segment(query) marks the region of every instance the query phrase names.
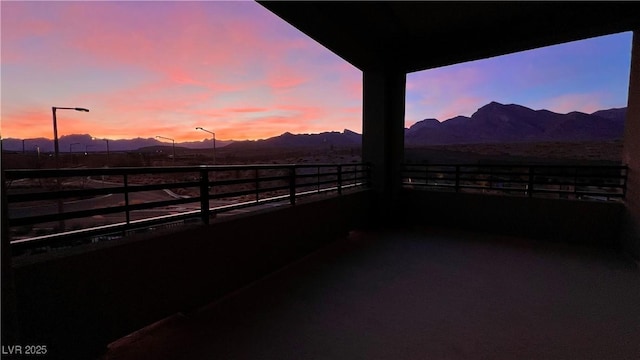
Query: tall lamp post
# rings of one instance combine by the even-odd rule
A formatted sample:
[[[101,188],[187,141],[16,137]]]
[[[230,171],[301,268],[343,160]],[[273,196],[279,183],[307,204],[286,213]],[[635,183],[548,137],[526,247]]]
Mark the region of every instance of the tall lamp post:
[[[54,140],[54,148],[56,163],[56,167],[58,168],[60,167],[59,158],[59,144],[57,130],[57,124],[56,111],[60,109],[65,110],[72,110],[84,112],[89,112],[89,110],[85,108],[75,107],[52,107],[53,122]]]
[[[106,138],[100,139],[106,142],[107,156],[107,167],[108,167],[110,162],[109,160],[110,154],[109,143],[109,139]],[[92,138],[92,140],[100,140],[97,138]]]
[[[213,152],[213,165],[217,164],[216,163],[216,146],[215,133],[207,130],[201,127],[196,127],[196,130],[201,130],[208,133],[212,134]]]
[[[33,139],[22,139],[22,153],[24,154],[26,150],[25,149],[25,143],[26,141],[35,140]]]
[[[173,162],[175,165],[175,140],[173,139],[161,136],[156,136],[156,138],[166,139],[167,140],[171,140],[173,145]]]
[[[56,168],[59,169],[60,167],[59,152],[59,144],[57,130],[57,123],[56,112],[58,109],[67,110],[72,110],[84,112],[89,112],[89,110],[85,108],[75,107],[57,107],[53,106],[52,109],[53,120],[54,142],[54,150],[55,154]],[[63,202],[62,198],[58,198],[57,202],[58,204],[58,214],[63,214]],[[64,220],[60,220],[59,225],[60,231],[65,231],[65,224]],[[61,189],[60,179],[58,176],[57,181],[57,187],[60,192]]]

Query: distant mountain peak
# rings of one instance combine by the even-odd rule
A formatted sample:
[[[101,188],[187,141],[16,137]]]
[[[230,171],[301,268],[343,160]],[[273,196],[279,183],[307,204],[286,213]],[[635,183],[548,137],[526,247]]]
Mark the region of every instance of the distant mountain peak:
[[[600,110],[590,115],[577,111],[566,114],[560,114],[546,110],[536,110],[517,104],[504,104],[493,101],[477,109],[471,117],[457,116],[437,123],[432,119],[427,119],[417,122],[405,131],[405,144],[413,146],[452,144],[527,142],[569,141],[598,141],[619,139],[622,135],[626,108],[618,109]]]
[[[462,122],[470,120],[471,118],[461,115],[459,115],[452,118],[446,120],[443,122]]]
[[[434,118],[430,118],[422,120],[421,120],[417,122],[410,127],[410,129],[414,128],[418,128],[422,127],[427,128],[432,128],[437,126],[440,125],[440,121]]]

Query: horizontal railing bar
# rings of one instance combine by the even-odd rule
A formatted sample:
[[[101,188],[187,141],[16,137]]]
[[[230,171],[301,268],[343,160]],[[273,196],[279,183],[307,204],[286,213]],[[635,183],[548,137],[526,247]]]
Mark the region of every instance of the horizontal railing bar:
[[[536,172],[532,173],[524,172],[497,172],[475,171],[463,170],[457,171],[453,170],[449,171],[431,170],[426,170],[417,170],[403,171],[404,174],[416,174],[420,175],[429,174],[450,174],[473,175],[500,176],[528,176],[530,175],[544,177],[566,177],[589,178],[611,178],[620,179],[625,177],[625,175],[618,174],[605,174],[601,173],[597,174],[590,174],[584,173],[580,174],[570,173],[550,173]]]
[[[233,179],[229,180],[221,180],[209,181],[208,184],[209,186],[216,187],[233,185],[250,184],[255,184],[256,178],[254,177],[252,178]],[[282,176],[281,180],[287,180],[288,182],[288,178]]]
[[[565,185],[588,186],[611,187],[617,187],[624,188],[625,184],[615,183],[601,183],[587,182],[575,181],[541,181],[539,179],[534,181],[534,184],[545,185]],[[460,177],[459,180],[462,181],[493,182],[514,183],[529,183],[528,180],[521,179],[487,178]],[[445,177],[441,178],[433,177],[404,177],[405,179],[409,178],[413,180],[429,180],[440,181],[455,180],[455,177]]]
[[[120,231],[131,230],[157,224],[165,224],[168,220],[175,221],[198,217],[201,210],[196,210],[177,214],[171,214],[150,218],[130,221],[130,224],[124,223],[110,224],[91,228],[68,231],[61,233],[10,241],[13,250],[23,250],[40,246],[45,246],[53,244],[58,245],[60,240],[77,240],[79,236],[104,235]],[[244,202],[240,203],[225,205],[208,209],[212,212],[218,213],[277,201],[288,200],[289,194],[270,198]],[[319,193],[316,191],[295,193],[296,197],[300,197]],[[341,186],[343,189],[367,185],[362,183]],[[336,191],[337,187],[326,189],[321,189],[321,192]]]
[[[307,186],[316,186],[328,184],[334,184],[338,182],[338,180],[334,178],[335,179],[323,180],[319,181],[315,180],[316,181],[302,182],[296,182],[296,187]],[[353,179],[349,179],[348,181],[353,181]],[[344,178],[342,182],[345,182]]]
[[[107,195],[115,193],[124,193],[124,187],[120,188],[111,188],[89,189],[66,190],[28,193],[16,194],[8,194],[6,195],[8,203],[28,202],[42,200],[49,200],[61,198],[77,197],[94,196]]]
[[[208,198],[211,199],[220,199],[234,197],[249,195],[255,195],[256,191],[255,189],[247,189],[249,190],[244,190],[225,193],[208,194]]]
[[[588,191],[581,191],[559,190],[541,189],[537,188],[533,190],[533,191],[537,193],[545,193],[566,194],[589,195],[597,195],[615,197],[624,195],[621,193],[598,192]]]
[[[456,191],[471,190],[506,194],[511,193],[545,196],[547,194],[562,196],[568,195],[577,197],[586,196],[605,198],[623,198],[626,193],[626,188],[628,169],[627,165],[543,165],[481,164],[403,164],[402,171],[402,182],[403,186],[422,188],[430,190],[439,189],[452,189]],[[519,184],[523,186],[512,187]]]
[[[281,186],[270,187],[260,188],[258,192],[259,194],[268,192],[284,190],[289,190],[290,188],[288,184],[287,185]],[[289,196],[289,194],[286,195]]]
[[[323,173],[317,174],[319,173],[301,174],[296,174],[296,178],[312,178],[323,177],[332,176],[336,176],[339,174],[336,172],[334,173]]]
[[[85,176],[108,175],[142,175],[157,174],[199,172],[204,171],[215,172],[235,170],[287,169],[292,168],[296,169],[337,167],[337,164],[311,164],[307,165],[301,164],[256,164],[252,165],[211,165],[189,166],[155,167],[122,167],[100,168],[80,168],[44,169],[16,169],[4,170],[7,181],[23,178],[49,178],[62,177]],[[367,164],[357,164],[341,165],[344,167],[351,167],[353,172],[353,166],[367,166]]]
[[[578,164],[574,165],[568,164],[569,165],[557,164],[533,164],[529,165],[507,164],[472,164],[468,163],[454,164],[430,163],[422,163],[418,164],[403,164],[403,167],[461,167],[459,168],[467,167],[480,168],[484,167],[497,168],[572,168],[595,169],[616,169],[618,168],[627,169],[628,165],[582,165]]]
[[[130,192],[139,192],[159,190],[166,190],[172,188],[183,188],[196,187],[200,186],[200,183],[195,181],[188,182],[183,182],[167,183],[157,184],[137,185],[133,184],[126,187],[126,191]],[[125,189],[123,186],[121,189]]]

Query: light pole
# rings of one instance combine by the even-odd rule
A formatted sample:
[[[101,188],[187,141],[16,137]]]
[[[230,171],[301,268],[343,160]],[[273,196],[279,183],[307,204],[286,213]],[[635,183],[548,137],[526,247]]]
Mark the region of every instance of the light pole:
[[[100,139],[106,142],[107,154],[107,168],[109,165],[110,150],[109,147],[109,139],[106,138]],[[92,140],[100,140],[97,138],[92,138]]]
[[[32,139],[22,139],[22,153],[24,154],[26,150],[25,149],[25,142],[29,140],[34,140]]]
[[[89,112],[89,110],[85,108],[75,107],[57,107],[53,106],[52,109],[53,120],[54,142],[54,147],[56,167],[58,169],[60,168],[59,153],[59,144],[57,130],[57,124],[56,111],[59,109],[68,110],[72,110],[85,112]],[[63,211],[63,201],[60,196],[57,201],[58,205],[58,214],[62,215]],[[60,231],[65,231],[65,224],[64,220],[60,220],[59,225]],[[57,188],[60,192],[61,186],[60,179],[58,176],[57,181]]]
[[[75,145],[81,145],[81,143],[77,142],[75,143],[71,143],[69,146],[69,153],[73,152],[72,151],[72,147]]]
[[[201,127],[196,127],[196,130],[201,130],[208,133],[212,134],[212,136],[213,142],[212,140],[213,146],[213,165],[217,164],[216,163],[216,146],[215,133],[207,130]]]
[[[175,165],[175,140],[173,139],[161,136],[156,136],[156,138],[166,139],[167,140],[171,140],[173,145],[173,162]]]
[[[72,110],[84,112],[89,112],[89,110],[85,108],[75,107],[52,107],[53,122],[54,140],[54,149],[56,162],[56,166],[58,169],[60,164],[59,161],[59,144],[57,130],[57,124],[56,111],[59,109],[68,110]]]

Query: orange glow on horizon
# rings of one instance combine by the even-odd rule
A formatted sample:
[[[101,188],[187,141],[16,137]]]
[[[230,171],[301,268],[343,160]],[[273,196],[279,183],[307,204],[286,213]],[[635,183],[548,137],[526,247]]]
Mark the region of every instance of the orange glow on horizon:
[[[314,133],[348,128],[356,132],[361,128],[361,72],[255,2],[56,2],[2,2],[3,89],[12,89],[3,93],[1,133],[4,138],[53,138],[51,106],[79,106],[89,108],[91,113],[58,112],[58,136],[82,134],[111,139],[153,138],[158,135],[173,138],[178,142],[203,140],[211,136],[194,128],[201,126],[215,132],[218,140],[264,139],[286,133]],[[353,107],[358,107],[358,112],[351,117]]]
[[[58,137],[87,134],[93,137],[113,139],[153,138],[158,135],[173,138],[178,142],[199,141],[212,138],[210,134],[194,129],[199,126],[216,133],[216,140],[255,140],[264,139],[280,135],[285,132],[300,133],[317,133],[331,131],[343,131],[340,129],[319,125],[315,126],[309,125],[303,121],[274,116],[262,118],[254,124],[249,126],[236,126],[230,121],[221,121],[221,125],[217,127],[211,122],[192,123],[193,125],[151,125],[142,127],[145,131],[114,128],[106,122],[97,122],[90,118],[92,113],[80,113],[72,115],[72,111],[57,110]],[[1,133],[3,138],[29,139],[38,138],[53,139],[53,126],[52,115],[50,111],[37,113],[25,113],[20,116],[12,116],[11,126],[2,126]],[[253,113],[258,109],[233,109],[232,112],[241,113]],[[360,133],[359,129],[348,129]]]

